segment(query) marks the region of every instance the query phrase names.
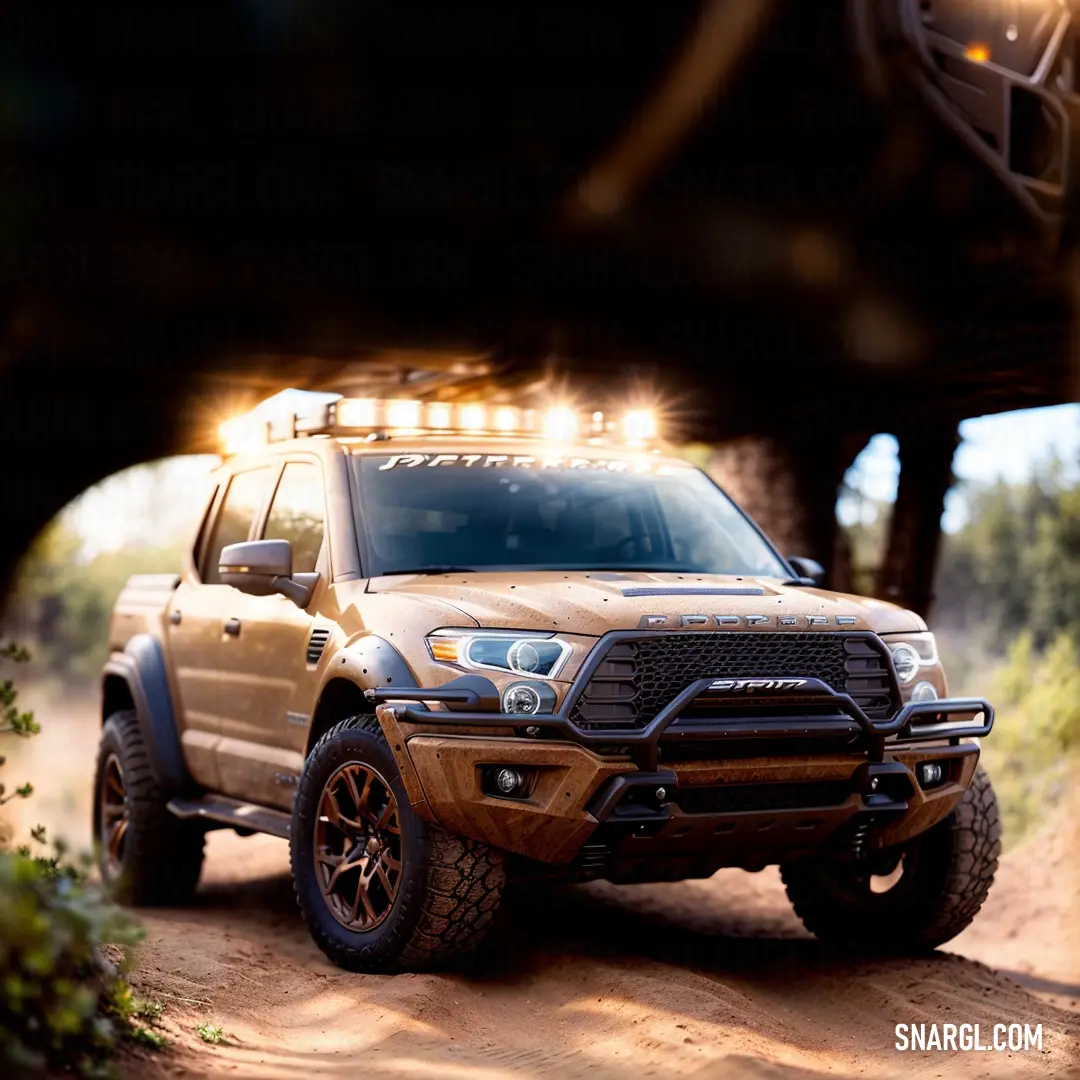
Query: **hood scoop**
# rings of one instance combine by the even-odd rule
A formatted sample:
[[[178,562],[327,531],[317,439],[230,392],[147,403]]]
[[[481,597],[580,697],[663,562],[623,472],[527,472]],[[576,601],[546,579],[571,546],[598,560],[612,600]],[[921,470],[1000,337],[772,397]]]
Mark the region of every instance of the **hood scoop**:
[[[634,597],[677,595],[691,596],[702,595],[747,596],[764,596],[764,589],[760,587],[749,586],[717,587],[695,586],[665,586],[657,585],[626,588],[622,590],[622,595],[627,598]]]

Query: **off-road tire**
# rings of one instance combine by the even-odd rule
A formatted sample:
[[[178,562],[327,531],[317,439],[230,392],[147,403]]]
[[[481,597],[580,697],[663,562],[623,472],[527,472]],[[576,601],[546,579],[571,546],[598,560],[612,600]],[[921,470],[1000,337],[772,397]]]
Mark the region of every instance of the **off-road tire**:
[[[189,902],[196,889],[203,862],[205,833],[201,826],[178,819],[167,810],[167,798],[151,770],[149,754],[134,709],[114,712],[103,725],[95,774],[93,809],[94,838],[99,848],[99,865],[104,882],[119,901],[138,906],[179,906]],[[124,787],[124,800],[128,815],[119,873],[111,872],[102,846],[102,789],[106,763],[114,756],[119,761]]]
[[[996,799],[988,775],[979,767],[960,802],[948,817],[904,846],[904,872],[894,887],[883,893],[861,892],[856,896],[850,887],[851,862],[818,858],[784,864],[780,870],[790,899],[804,926],[822,940],[853,947],[884,951],[917,952],[932,950],[955,937],[970,924],[984,902],[994,878],[1001,849],[1001,826]],[[915,861],[909,874],[908,859]]]
[[[411,808],[405,787],[376,717],[363,714],[341,722],[324,734],[308,756],[297,790],[291,827],[290,854],[297,901],[314,941],[332,962],[345,969],[369,973],[425,970],[460,962],[481,943],[491,926],[506,880],[504,853],[484,843],[452,835],[418,817]],[[382,922],[368,930],[353,930],[341,924],[331,912],[318,883],[314,859],[315,827],[324,785],[337,769],[351,761],[373,766],[387,781],[397,801],[402,847],[402,872],[396,898]]]

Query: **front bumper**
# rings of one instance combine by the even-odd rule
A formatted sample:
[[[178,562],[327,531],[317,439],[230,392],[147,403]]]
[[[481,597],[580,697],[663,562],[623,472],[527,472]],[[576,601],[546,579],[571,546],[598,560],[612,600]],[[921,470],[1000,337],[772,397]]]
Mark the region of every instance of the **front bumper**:
[[[952,810],[969,784],[978,759],[978,745],[960,740],[982,737],[993,729],[993,708],[982,698],[947,699],[905,705],[885,722],[868,717],[851,698],[814,679],[801,680],[797,695],[770,689],[742,712],[714,722],[675,723],[681,711],[704,692],[725,697],[712,678],[694,682],[646,726],[633,731],[585,731],[562,713],[543,716],[473,711],[468,691],[383,688],[372,693],[382,726],[400,767],[415,810],[447,829],[542,862],[570,866],[580,877],[603,876],[618,880],[649,880],[707,875],[724,865],[758,867],[851,841],[880,847],[896,844],[929,828]],[[484,769],[506,765],[527,771],[534,781],[526,798],[502,798],[484,791]],[[704,759],[662,762],[663,750],[696,741],[710,748]],[[786,747],[839,738],[846,739],[846,752],[792,753]],[[923,788],[916,769],[923,760],[942,764],[943,780],[931,788]],[[749,739],[776,751],[749,757],[724,752]],[[761,708],[779,695],[788,708],[786,716],[761,715]],[[792,707],[804,701],[817,709],[812,715],[792,715]],[[436,700],[457,708],[434,711],[422,703]]]

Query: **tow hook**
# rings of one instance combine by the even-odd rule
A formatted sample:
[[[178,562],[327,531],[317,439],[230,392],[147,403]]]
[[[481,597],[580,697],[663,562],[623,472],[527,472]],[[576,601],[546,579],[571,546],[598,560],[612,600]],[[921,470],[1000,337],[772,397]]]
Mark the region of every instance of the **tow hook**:
[[[866,811],[873,811],[876,816],[883,813],[888,815],[905,812],[908,807],[908,800],[912,794],[912,786],[909,771],[900,762],[888,762],[878,763],[870,762],[861,767],[856,776],[856,788],[862,795]]]
[[[851,852],[856,860],[861,861],[867,857],[867,842],[871,828],[884,823],[901,815],[907,811],[912,790],[910,775],[905,767],[897,762],[868,762],[859,769],[854,778],[855,788],[862,796],[863,808],[852,820],[850,836]]]

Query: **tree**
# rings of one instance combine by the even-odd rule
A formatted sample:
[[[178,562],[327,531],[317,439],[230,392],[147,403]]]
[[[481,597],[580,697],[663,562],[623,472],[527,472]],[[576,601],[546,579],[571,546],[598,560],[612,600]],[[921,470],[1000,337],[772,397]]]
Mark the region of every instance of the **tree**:
[[[1030,630],[1035,651],[1042,652],[1061,631],[1080,636],[1080,483],[1068,479],[1060,462],[1051,459],[1027,483],[1009,484],[1002,481],[971,492],[969,520],[956,534],[945,538],[937,583],[936,624],[962,632],[978,640],[993,653],[1001,656],[1022,630]]]

